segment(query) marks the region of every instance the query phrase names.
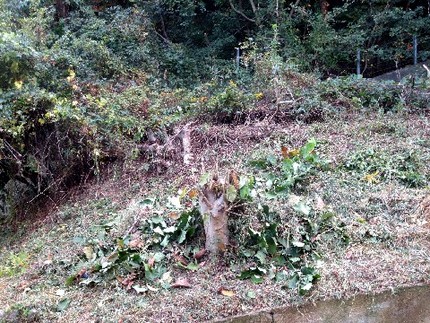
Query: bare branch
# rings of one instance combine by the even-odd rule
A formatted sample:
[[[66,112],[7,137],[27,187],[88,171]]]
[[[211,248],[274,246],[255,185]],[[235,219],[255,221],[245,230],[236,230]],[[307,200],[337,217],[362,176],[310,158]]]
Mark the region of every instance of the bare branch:
[[[296,7],[297,7],[300,1],[301,0],[297,0],[293,6],[292,7],[290,11],[289,18],[292,18],[293,15]]]
[[[250,18],[247,16],[241,11],[236,8],[235,7],[233,3],[232,4],[232,0],[229,0],[229,3],[231,7],[235,12],[243,17],[247,20],[251,22],[255,23],[255,20]],[[251,2],[253,1],[251,0],[250,0]],[[253,9],[254,11],[254,8]]]
[[[253,0],[249,0],[251,6],[254,13],[255,14],[257,10],[255,4]]]

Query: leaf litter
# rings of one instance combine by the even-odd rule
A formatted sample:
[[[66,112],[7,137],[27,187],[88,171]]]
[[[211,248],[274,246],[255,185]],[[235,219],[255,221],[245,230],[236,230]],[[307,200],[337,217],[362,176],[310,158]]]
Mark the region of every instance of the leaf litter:
[[[152,210],[140,207],[139,201],[151,196],[173,194],[165,184],[172,188],[191,187],[199,180],[197,172],[172,169],[158,179],[138,172],[139,163],[121,169],[121,178],[96,183],[83,194],[76,194],[69,204],[76,216],[63,223],[68,230],[57,230],[55,223],[46,223],[17,240],[9,243],[15,250],[25,249],[31,256],[31,264],[25,272],[12,277],[0,277],[0,307],[6,309],[16,303],[33,306],[38,309],[44,320],[55,321],[95,320],[99,318],[135,321],[201,321],[218,319],[264,308],[298,304],[319,299],[347,297],[362,293],[373,293],[397,287],[429,283],[430,267],[428,260],[430,256],[428,187],[409,187],[395,180],[373,180],[380,174],[366,173],[357,178],[337,168],[318,173],[309,186],[315,194],[315,208],[319,210],[332,210],[343,220],[352,242],[346,247],[334,244],[324,244],[324,236],[318,238],[320,258],[318,265],[320,280],[306,297],[299,295],[294,290],[282,288],[286,283],[274,281],[264,275],[257,285],[250,280],[241,280],[237,278],[240,273],[234,261],[208,262],[194,270],[172,267],[171,277],[177,277],[171,287],[177,284],[184,288],[165,289],[144,284],[130,277],[118,281],[107,288],[94,287],[90,288],[74,285],[64,287],[65,278],[70,275],[81,281],[92,275],[92,268],[79,267],[79,263],[86,264],[96,251],[77,245],[73,239],[80,236],[89,237],[90,228],[104,219],[118,219],[113,227],[107,220],[105,227],[110,228],[107,236],[114,236],[114,232],[127,232],[137,218],[143,220],[150,216]],[[429,175],[430,153],[416,143],[430,134],[429,126],[416,115],[375,115],[371,117],[356,115],[336,118],[329,122],[309,124],[293,123],[269,125],[259,124],[232,128],[218,125],[204,131],[197,129],[193,131],[195,163],[204,163],[208,170],[220,162],[219,156],[226,156],[218,166],[220,170],[234,168],[237,172],[251,173],[243,158],[253,159],[270,151],[277,151],[281,155],[288,154],[314,136],[322,144],[321,153],[335,165],[340,165],[356,151],[367,150],[370,146],[377,150],[385,150],[394,154],[407,149],[418,151],[424,163],[422,174]],[[365,130],[372,119],[376,122],[406,125],[400,141],[397,133],[367,135]],[[290,214],[293,205],[304,214],[309,212],[306,204],[298,205],[304,198],[300,195],[292,204],[274,202],[272,206],[291,227],[296,225]],[[140,190],[141,199],[124,188],[131,187],[136,181],[147,184]],[[196,250],[181,264],[186,267],[195,260],[200,261],[198,255],[201,250]],[[33,281],[26,293],[16,292],[23,279]],[[67,292],[67,297],[59,302],[57,294],[59,288]],[[131,247],[137,249],[143,247],[139,240],[131,240]],[[157,262],[150,257],[147,264],[152,268]],[[298,240],[294,244],[301,248],[303,242]],[[175,198],[171,207],[180,206]],[[213,138],[217,139],[215,144],[207,145]],[[187,195],[195,197],[192,188]],[[306,283],[302,286],[306,289],[310,286]]]

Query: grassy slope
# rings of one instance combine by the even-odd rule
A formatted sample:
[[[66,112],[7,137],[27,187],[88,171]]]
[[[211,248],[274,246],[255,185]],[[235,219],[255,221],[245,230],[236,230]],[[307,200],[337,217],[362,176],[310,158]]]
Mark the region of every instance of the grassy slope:
[[[172,195],[180,188],[194,186],[203,170],[212,170],[217,163],[220,170],[234,168],[244,173],[252,173],[246,163],[252,158],[279,152],[281,145],[296,147],[305,143],[308,138],[315,137],[320,143],[318,152],[335,166],[339,165],[355,151],[371,148],[395,156],[407,151],[416,151],[423,164],[422,173],[430,174],[430,125],[427,117],[407,114],[350,113],[333,119],[311,124],[295,123],[274,124],[269,121],[233,127],[218,125],[194,125],[193,140],[194,166],[186,169],[180,165],[174,166],[161,176],[147,175],[143,170],[145,166],[137,161],[133,165],[111,166],[102,182],[84,187],[74,194],[72,201],[53,210],[37,223],[28,223],[17,231],[2,235],[4,248],[0,252],[0,261],[10,258],[10,252],[28,254],[28,266],[20,274],[17,269],[13,276],[0,278],[0,308],[5,310],[17,304],[33,307],[43,321],[128,321],[132,322],[197,321],[215,319],[269,307],[293,304],[319,299],[351,296],[358,293],[371,293],[402,286],[426,283],[430,282],[430,239],[429,212],[421,203],[429,193],[429,188],[409,188],[393,180],[383,180],[376,183],[369,183],[338,167],[320,173],[311,183],[307,194],[311,199],[318,195],[345,223],[352,240],[348,247],[321,242],[322,261],[320,271],[323,277],[307,297],[303,298],[268,279],[258,285],[236,279],[237,273],[225,265],[207,263],[194,273],[175,268],[171,271],[174,278],[186,276],[192,285],[192,289],[171,289],[139,295],[127,291],[115,282],[104,287],[88,288],[80,286],[64,287],[65,278],[78,270],[77,259],[83,250],[74,237],[87,237],[94,234],[94,226],[103,220],[117,218],[121,220],[113,233],[124,234],[135,219],[149,217],[149,212],[138,203],[146,197],[158,196],[162,199]],[[58,301],[65,297],[73,301],[64,312],[55,312]],[[216,293],[220,287],[231,289],[236,295],[230,298]],[[289,210],[287,205],[273,203],[272,207],[287,214]],[[246,296],[248,291],[255,291],[256,298]]]

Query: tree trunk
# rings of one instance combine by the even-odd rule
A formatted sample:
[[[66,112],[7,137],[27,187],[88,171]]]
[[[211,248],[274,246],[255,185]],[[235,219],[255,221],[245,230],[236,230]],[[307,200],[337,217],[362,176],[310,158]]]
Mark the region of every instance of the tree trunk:
[[[228,244],[227,203],[224,192],[224,185],[218,181],[216,177],[210,182],[205,184],[200,195],[200,212],[203,218],[206,238],[206,243],[205,248],[212,254],[216,255],[225,251]]]
[[[57,19],[66,18],[68,15],[69,7],[67,3],[63,0],[56,0],[55,3],[56,13],[56,17]]]

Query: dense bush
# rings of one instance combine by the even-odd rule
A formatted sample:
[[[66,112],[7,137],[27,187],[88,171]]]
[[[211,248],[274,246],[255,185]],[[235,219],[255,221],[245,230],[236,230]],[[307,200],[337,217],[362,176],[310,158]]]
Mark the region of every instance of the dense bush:
[[[98,173],[100,163],[130,154],[130,147],[145,139],[147,128],[165,131],[176,122],[190,115],[202,114],[214,116],[217,121],[226,122],[240,120],[255,102],[262,100],[261,106],[278,109],[289,107],[288,113],[291,117],[312,120],[344,105],[377,108],[385,111],[413,107],[420,109],[428,106],[428,99],[406,86],[387,85],[376,87],[364,81],[357,82],[353,79],[320,81],[318,77],[334,74],[350,74],[355,62],[355,49],[362,48],[366,72],[373,73],[384,64],[400,65],[411,59],[410,43],[412,35],[419,35],[421,60],[427,58],[429,48],[427,3],[397,2],[387,6],[385,1],[349,1],[343,4],[332,2],[328,10],[322,9],[317,3],[289,1],[277,2],[261,0],[256,8],[251,1],[244,1],[240,7],[235,1],[195,2],[170,0],[137,2],[108,0],[101,4],[93,1],[56,1],[56,5],[40,0],[0,0],[0,208],[5,209],[7,200],[18,191],[24,192],[28,201],[82,180],[83,174]],[[240,66],[235,65],[236,48],[240,48]]]

